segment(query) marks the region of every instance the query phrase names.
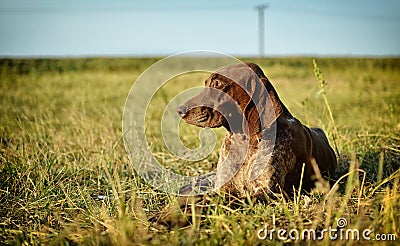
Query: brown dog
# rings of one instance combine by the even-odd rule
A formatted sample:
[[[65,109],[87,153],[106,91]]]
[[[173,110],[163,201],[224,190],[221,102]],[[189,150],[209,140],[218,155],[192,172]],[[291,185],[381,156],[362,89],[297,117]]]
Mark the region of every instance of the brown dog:
[[[259,66],[252,63],[243,63],[225,67],[212,74],[205,82],[205,89],[197,95],[178,107],[177,112],[187,123],[202,127],[225,127],[228,131],[221,148],[216,180],[214,185],[221,190],[237,197],[249,196],[256,199],[264,199],[267,195],[279,193],[283,191],[291,195],[294,188],[299,188],[303,165],[305,164],[302,183],[302,189],[309,189],[314,186],[315,178],[315,172],[312,163],[316,163],[321,174],[328,177],[334,174],[336,163],[336,157],[323,131],[318,128],[308,128],[295,118],[291,114],[279,98],[276,91]],[[181,194],[192,194],[189,187],[183,187]]]

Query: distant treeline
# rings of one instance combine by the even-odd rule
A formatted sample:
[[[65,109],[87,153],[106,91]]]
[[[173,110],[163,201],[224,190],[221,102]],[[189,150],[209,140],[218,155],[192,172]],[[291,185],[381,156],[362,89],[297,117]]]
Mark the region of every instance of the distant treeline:
[[[162,59],[161,57],[149,57],[147,58],[60,58],[54,59],[48,58],[12,59],[8,58],[0,59],[0,68],[2,74],[15,74],[19,75],[35,73],[38,74],[53,72],[60,73],[74,71],[94,71],[98,70],[105,71],[143,71],[156,62]],[[307,67],[312,66],[312,60],[316,58],[320,67],[329,67],[339,69],[345,69],[351,66],[356,66],[361,69],[379,68],[382,69],[400,69],[400,58],[330,58],[294,57],[263,58],[241,57],[240,60],[245,61],[252,61],[264,67],[278,65],[282,65],[292,67]]]

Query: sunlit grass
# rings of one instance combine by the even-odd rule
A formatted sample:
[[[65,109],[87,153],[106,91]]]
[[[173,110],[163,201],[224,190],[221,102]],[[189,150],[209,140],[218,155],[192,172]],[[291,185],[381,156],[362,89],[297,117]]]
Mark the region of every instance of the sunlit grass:
[[[11,244],[106,244],[122,245],[135,244],[267,244],[286,243],[276,237],[260,241],[256,232],[267,224],[269,229],[297,229],[310,228],[321,230],[329,227],[336,228],[337,218],[345,218],[348,223],[347,228],[373,231],[372,237],[379,233],[393,234],[399,237],[400,227],[399,169],[400,165],[400,59],[316,59],[326,81],[325,94],[333,116],[332,120],[314,74],[312,58],[281,58],[276,59],[251,59],[259,64],[275,86],[282,100],[296,117],[309,126],[318,126],[325,129],[332,144],[335,127],[338,131],[337,141],[340,154],[337,182],[332,188],[322,180],[311,194],[301,194],[292,201],[272,200],[265,204],[244,203],[238,207],[229,207],[222,196],[212,196],[210,202],[194,225],[182,229],[168,230],[150,227],[146,218],[177,198],[151,189],[136,174],[129,162],[123,146],[121,125],[123,108],[127,94],[137,76],[157,59],[1,60],[0,101],[1,145],[0,160],[0,241]],[[183,90],[192,86],[202,85],[207,76],[201,72],[175,78],[157,94],[148,110],[146,134],[157,157],[172,169],[179,169],[183,173],[194,173],[200,166],[205,173],[216,166],[218,146],[212,155],[197,163],[185,163],[168,152],[162,141],[159,122],[164,107],[170,99]],[[179,128],[183,143],[191,148],[199,145],[198,128],[181,123]],[[343,244],[347,241],[325,239],[320,244]],[[217,130],[218,141],[222,140],[225,131]],[[377,241],[363,241],[368,244],[381,243]]]

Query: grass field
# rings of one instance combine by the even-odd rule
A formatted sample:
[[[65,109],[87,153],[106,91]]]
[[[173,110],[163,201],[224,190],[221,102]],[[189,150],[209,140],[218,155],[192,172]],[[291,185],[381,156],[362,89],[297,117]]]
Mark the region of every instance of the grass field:
[[[360,232],[369,229],[371,240],[332,240],[326,235],[318,244],[381,244],[377,237],[400,238],[400,59],[324,58],[315,59],[326,81],[323,94],[315,76],[312,58],[242,59],[258,63],[275,86],[282,100],[293,114],[306,125],[321,127],[327,132],[331,143],[339,151],[338,184],[331,189],[326,183],[319,183],[319,187],[306,196],[300,195],[294,201],[272,200],[266,204],[245,203],[241,206],[233,208],[226,205],[220,196],[211,197],[211,205],[201,219],[188,227],[170,230],[149,226],[147,216],[158,211],[168,202],[173,202],[177,198],[152,189],[136,174],[126,155],[122,139],[121,119],[126,97],[136,78],[159,58],[144,58],[29,60],[0,60],[0,138],[0,243],[21,245],[58,244],[109,245],[153,244],[248,245],[257,244],[312,243],[311,239],[294,241],[281,239],[276,235],[261,241],[256,234],[263,228],[292,230],[314,229],[320,232],[327,228],[340,229],[336,223],[341,218],[347,219],[346,229],[356,229]],[[207,74],[196,73],[186,77],[177,77],[157,94],[148,110],[146,134],[156,157],[171,169],[187,174],[206,172],[214,168],[218,155],[218,148],[206,159],[189,165],[167,152],[160,136],[160,120],[162,107],[178,92],[191,86],[202,85]],[[182,141],[192,148],[198,144],[198,128],[181,123]],[[216,131],[220,142],[224,133],[222,128]],[[397,244],[388,239],[387,244]]]

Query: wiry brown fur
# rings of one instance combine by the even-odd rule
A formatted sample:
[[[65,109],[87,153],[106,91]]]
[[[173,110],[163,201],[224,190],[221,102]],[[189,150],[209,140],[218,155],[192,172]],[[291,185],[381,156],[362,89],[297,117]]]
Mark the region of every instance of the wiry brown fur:
[[[247,195],[260,198],[266,194],[283,191],[290,193],[299,185],[303,164],[305,164],[303,187],[309,190],[313,185],[313,170],[311,162],[314,158],[321,173],[327,176],[333,174],[336,164],[336,157],[322,130],[317,128],[309,128],[303,125],[295,118],[291,114],[281,101],[276,91],[261,69],[254,63],[243,63],[222,68],[210,76],[206,81],[206,89],[180,106],[178,110],[182,118],[189,123],[203,127],[215,127],[224,126],[228,131],[221,150],[218,166],[225,165],[221,170],[225,172],[235,171],[237,166],[239,171],[220,189],[240,197]],[[233,158],[227,158],[229,151],[238,152],[245,152],[248,145],[246,158],[239,163]],[[250,176],[254,165],[266,166],[254,181]],[[264,132],[270,130],[276,130],[276,139],[265,137]],[[233,106],[220,99],[230,99],[223,95],[229,95],[237,104]],[[196,122],[200,111],[204,122]],[[216,176],[228,176],[232,174],[218,172]],[[245,119],[248,123],[248,129],[243,126]],[[200,104],[204,101],[208,101],[206,107]],[[232,115],[237,118],[229,119]],[[207,88],[214,88],[215,92]],[[269,106],[270,110],[264,110]]]
[[[187,123],[203,127],[217,127],[224,126],[228,131],[220,151],[215,184],[222,191],[238,197],[250,197],[255,199],[262,200],[267,196],[283,192],[290,195],[294,188],[299,188],[302,170],[304,164],[303,189],[311,189],[314,185],[314,170],[311,163],[315,160],[319,170],[323,176],[333,175],[336,165],[336,158],[335,154],[322,130],[318,128],[309,128],[303,125],[295,118],[291,114],[282,102],[274,88],[259,66],[252,63],[243,63],[235,65],[224,67],[211,75],[206,81],[204,90],[177,108],[178,113]],[[191,194],[190,189],[184,187],[182,194]]]

